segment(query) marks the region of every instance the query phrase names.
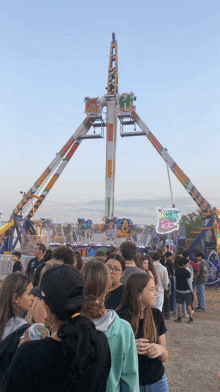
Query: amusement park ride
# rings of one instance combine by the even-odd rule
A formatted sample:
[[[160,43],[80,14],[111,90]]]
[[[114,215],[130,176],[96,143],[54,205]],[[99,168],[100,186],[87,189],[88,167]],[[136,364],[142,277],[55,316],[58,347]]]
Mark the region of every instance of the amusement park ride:
[[[220,254],[220,232],[219,228],[220,218],[220,211],[213,209],[175,162],[168,153],[166,148],[164,148],[137,114],[134,104],[136,98],[133,93],[118,94],[118,51],[115,33],[113,33],[110,50],[110,55],[108,75],[107,93],[102,98],[85,98],[85,108],[86,118],[74,133],[56,156],[30,189],[29,191],[24,194],[22,199],[13,211],[9,222],[0,228],[0,243],[2,251],[12,251],[21,240],[22,236],[27,243],[31,242],[30,237],[37,234],[36,227],[31,220],[38,209],[41,205],[72,157],[84,139],[104,138],[104,130],[106,127],[106,180],[105,203],[105,217],[104,219],[106,224],[113,224],[117,222],[114,216],[114,199],[116,159],[117,119],[120,121],[120,137],[146,136],[165,162],[167,166],[175,175],[204,214],[204,218],[208,219],[208,223],[202,229],[200,234],[191,247],[189,251],[191,252],[207,231],[211,229],[214,233],[215,240],[210,249],[216,249],[218,254]],[[122,225],[125,231],[121,230],[121,236],[126,237],[128,234],[129,220],[122,220]],[[124,126],[133,125],[135,130],[129,132],[124,132]],[[107,122],[103,118],[103,110],[105,107],[107,111]],[[88,133],[92,125],[94,129],[93,135]],[[136,123],[139,127],[141,131],[136,131]],[[96,133],[95,129],[100,129],[100,133]]]

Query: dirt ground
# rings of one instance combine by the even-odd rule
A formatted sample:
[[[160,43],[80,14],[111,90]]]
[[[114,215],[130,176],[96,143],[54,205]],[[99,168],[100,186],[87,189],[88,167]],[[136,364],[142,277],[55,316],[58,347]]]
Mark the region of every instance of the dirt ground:
[[[213,392],[219,390],[220,383],[218,380],[218,374],[220,371],[220,290],[210,289],[205,290],[206,307],[207,311],[203,313],[194,312],[194,320],[193,324],[187,324],[188,319],[184,318],[181,324],[174,323],[174,317],[171,317],[166,323],[167,331],[166,336],[169,355],[168,361],[165,364],[165,370],[168,381],[170,392]],[[197,306],[197,300],[195,295],[194,305]]]

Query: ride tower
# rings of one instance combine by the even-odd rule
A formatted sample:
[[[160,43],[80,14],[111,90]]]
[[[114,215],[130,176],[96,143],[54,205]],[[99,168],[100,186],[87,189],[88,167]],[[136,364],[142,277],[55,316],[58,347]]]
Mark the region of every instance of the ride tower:
[[[12,212],[9,222],[0,228],[0,253],[14,250],[18,243],[22,244],[22,240],[26,243],[32,245],[31,238],[37,235],[34,223],[34,216],[70,160],[84,139],[104,138],[104,130],[106,127],[106,174],[105,205],[105,216],[104,218],[107,223],[115,221],[114,214],[114,203],[116,156],[117,126],[117,118],[120,122],[120,133],[121,137],[143,136],[147,137],[150,142],[160,155],[166,164],[168,169],[171,170],[207,218],[207,222],[198,238],[194,243],[189,250],[191,252],[198,242],[210,228],[214,232],[214,246],[220,256],[220,211],[213,208],[192,183],[188,176],[184,173],[149,129],[136,112],[134,104],[136,98],[133,93],[129,93],[118,94],[118,51],[115,33],[113,33],[110,49],[110,54],[108,76],[107,92],[102,98],[90,98],[88,97],[84,98],[86,118],[73,134],[60,151],[36,181],[29,191],[24,193],[22,199]],[[129,132],[125,132],[123,128],[129,125],[133,125],[133,131]],[[103,118],[103,110],[106,106],[106,122]],[[89,135],[89,131],[92,126],[95,132]],[[136,125],[140,127],[140,131],[136,132]],[[100,129],[100,133],[96,133],[96,129]]]

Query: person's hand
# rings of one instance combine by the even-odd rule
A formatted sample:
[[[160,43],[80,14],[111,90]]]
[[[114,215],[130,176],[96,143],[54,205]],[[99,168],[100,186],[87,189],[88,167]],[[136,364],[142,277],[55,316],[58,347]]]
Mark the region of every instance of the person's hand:
[[[18,346],[18,347],[25,342],[29,341],[29,328],[25,330],[23,334],[20,338],[20,342]]]
[[[162,355],[165,351],[164,347],[162,345],[158,344],[152,343],[147,351],[146,355],[147,355],[149,358],[154,359]]]
[[[220,380],[220,374],[219,372],[218,376],[219,382]],[[220,389],[220,386],[219,387]]]
[[[146,355],[148,349],[150,348],[151,344],[150,344],[148,339],[144,339],[143,338],[139,339],[136,339],[136,342],[137,354],[142,355]]]

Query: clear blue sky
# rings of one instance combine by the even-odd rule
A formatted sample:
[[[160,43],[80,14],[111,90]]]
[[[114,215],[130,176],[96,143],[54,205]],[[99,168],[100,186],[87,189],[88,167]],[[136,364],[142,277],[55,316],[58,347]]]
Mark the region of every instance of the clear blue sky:
[[[109,54],[112,31],[116,32],[118,42],[119,72],[119,93],[134,91],[137,97],[136,110],[139,115],[203,195],[211,204],[216,205],[220,196],[219,175],[220,156],[219,152],[220,130],[220,79],[219,75],[220,55],[220,1],[161,1],[140,0],[123,2],[115,1],[41,1],[35,2],[23,1],[9,1],[1,4],[0,19],[1,46],[0,51],[0,109],[1,141],[0,208],[8,215],[20,200],[19,190],[27,191],[84,119],[84,96],[101,97],[106,91]],[[122,139],[118,135],[116,170],[116,200],[149,199],[169,195],[169,191],[165,164],[149,142],[142,138]],[[83,142],[45,202],[79,203],[85,201],[104,200],[105,156],[105,140],[97,141],[92,140]],[[187,196],[186,192],[172,174],[171,177],[175,198]]]

